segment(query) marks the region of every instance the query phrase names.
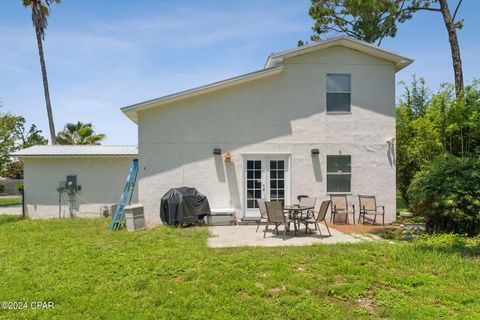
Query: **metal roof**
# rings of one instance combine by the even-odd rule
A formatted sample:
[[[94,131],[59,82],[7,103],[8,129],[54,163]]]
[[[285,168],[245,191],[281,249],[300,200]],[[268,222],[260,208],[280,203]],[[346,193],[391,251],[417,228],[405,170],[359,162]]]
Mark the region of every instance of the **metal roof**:
[[[82,156],[105,157],[114,157],[127,156],[132,157],[138,155],[138,147],[135,145],[37,145],[25,149],[19,150],[11,154],[11,156],[18,157],[73,157]]]

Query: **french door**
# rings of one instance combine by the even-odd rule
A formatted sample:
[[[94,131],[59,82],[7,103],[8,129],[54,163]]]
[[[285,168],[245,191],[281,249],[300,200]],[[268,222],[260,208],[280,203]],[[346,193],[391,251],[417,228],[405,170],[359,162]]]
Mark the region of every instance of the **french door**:
[[[256,200],[262,198],[268,201],[281,201],[286,204],[290,204],[290,180],[289,157],[281,155],[249,155],[244,157],[244,218],[258,218],[260,214]]]

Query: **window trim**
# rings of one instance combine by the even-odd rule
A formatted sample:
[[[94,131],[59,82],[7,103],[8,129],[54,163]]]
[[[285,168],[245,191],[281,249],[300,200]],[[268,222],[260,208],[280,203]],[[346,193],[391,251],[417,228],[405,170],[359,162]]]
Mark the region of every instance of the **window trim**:
[[[325,82],[325,109],[327,114],[351,114],[352,106],[352,74],[350,73],[326,73]],[[349,110],[347,111],[329,111],[328,108],[328,95],[329,93],[350,94],[350,99]],[[350,91],[338,91],[332,92],[328,91],[327,85],[328,83],[328,78],[329,76],[333,76],[335,75],[346,75],[350,76]]]

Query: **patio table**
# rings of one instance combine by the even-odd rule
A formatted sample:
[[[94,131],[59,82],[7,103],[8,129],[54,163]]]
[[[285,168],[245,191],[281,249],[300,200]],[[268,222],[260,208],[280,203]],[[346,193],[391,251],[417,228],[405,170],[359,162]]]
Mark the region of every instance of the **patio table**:
[[[304,211],[313,210],[314,208],[313,206],[309,206],[291,205],[285,205],[283,209],[288,210],[293,220],[294,226],[295,236],[296,236],[298,232],[297,227],[297,222],[300,223],[299,216]]]

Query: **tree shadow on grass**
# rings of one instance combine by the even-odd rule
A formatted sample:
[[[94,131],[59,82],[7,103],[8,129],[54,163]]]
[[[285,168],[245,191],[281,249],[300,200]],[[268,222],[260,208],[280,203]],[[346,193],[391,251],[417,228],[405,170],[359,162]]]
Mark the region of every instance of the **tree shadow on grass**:
[[[477,241],[467,241],[463,243],[455,243],[437,244],[419,243],[415,244],[416,248],[423,251],[433,251],[448,254],[456,254],[466,258],[476,258],[480,257],[480,241],[476,240]]]
[[[0,226],[4,224],[11,223],[19,221],[23,219],[21,216],[13,215],[1,215],[0,213]]]

